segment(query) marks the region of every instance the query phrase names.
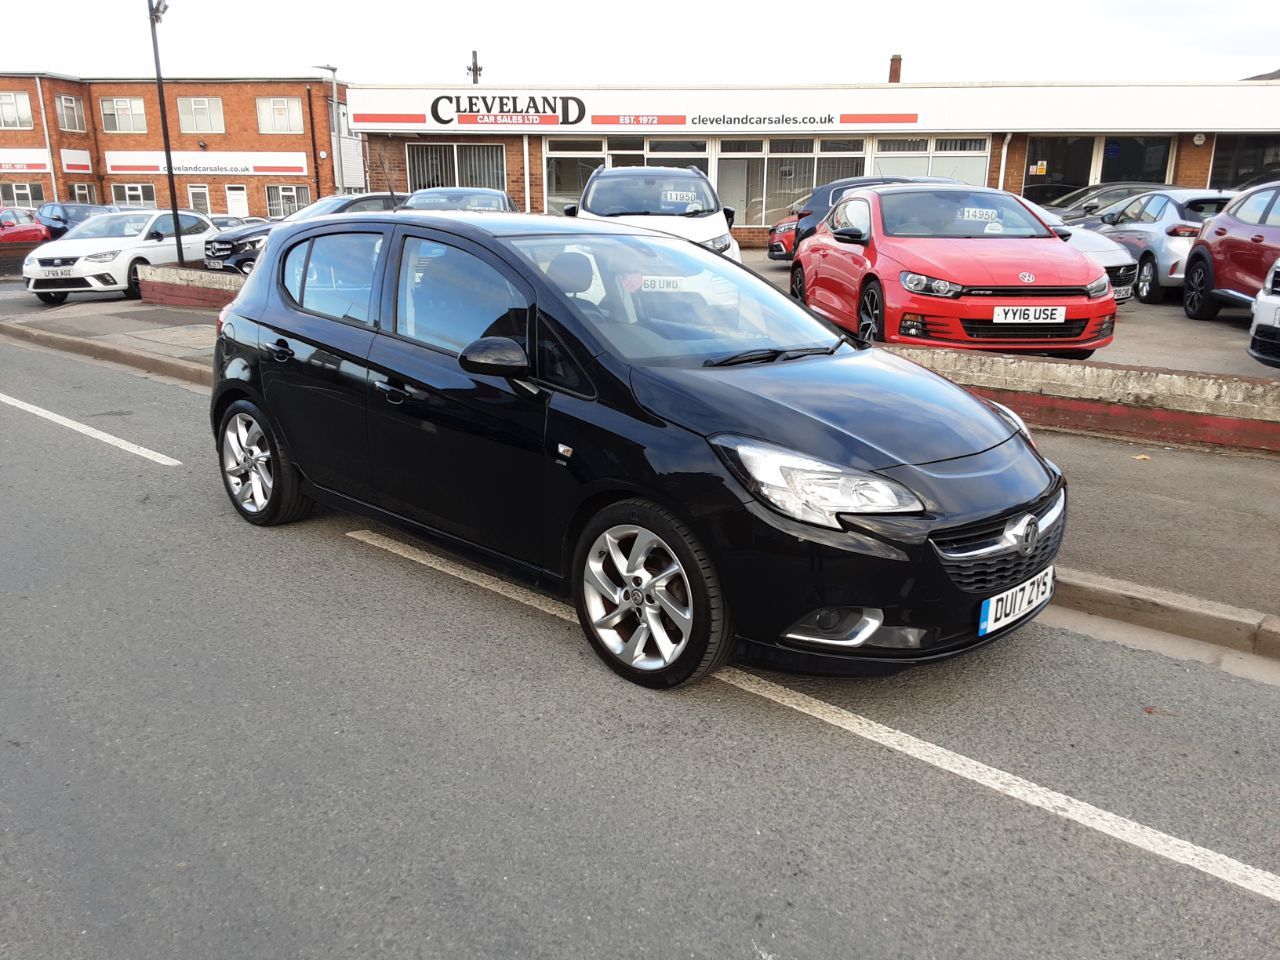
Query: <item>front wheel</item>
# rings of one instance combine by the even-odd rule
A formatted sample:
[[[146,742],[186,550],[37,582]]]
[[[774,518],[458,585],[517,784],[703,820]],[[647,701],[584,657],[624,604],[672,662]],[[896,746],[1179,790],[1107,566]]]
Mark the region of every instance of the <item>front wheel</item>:
[[[68,296],[67,292],[38,292],[37,296],[40,301],[46,304],[53,305],[57,305],[66,301]]]
[[[1214,319],[1220,310],[1219,305],[1212,298],[1212,282],[1207,264],[1201,259],[1194,262],[1186,271],[1183,295],[1184,313],[1191,319],[1206,321]]]
[[[1159,285],[1155,261],[1150,257],[1144,257],[1139,266],[1135,287],[1135,293],[1138,300],[1145,304],[1157,304],[1163,302],[1165,298],[1165,289]]]
[[[791,270],[790,289],[790,295],[795,299],[802,303],[806,303],[806,294],[804,272],[801,266],[797,265]]]
[[[733,634],[720,582],[710,557],[693,532],[675,514],[645,499],[629,499],[606,507],[588,522],[579,539],[572,564],[576,608],[581,626],[596,653],[615,673],[637,684],[657,689],[670,688],[703,678],[727,662],[733,647]]]
[[[867,342],[884,340],[884,301],[883,290],[880,283],[873,279],[866,284],[859,299],[858,320],[858,336]]]
[[[135,260],[128,266],[126,288],[124,292],[126,297],[130,299],[140,299],[141,295],[139,272],[139,268],[143,261],[139,260]]]

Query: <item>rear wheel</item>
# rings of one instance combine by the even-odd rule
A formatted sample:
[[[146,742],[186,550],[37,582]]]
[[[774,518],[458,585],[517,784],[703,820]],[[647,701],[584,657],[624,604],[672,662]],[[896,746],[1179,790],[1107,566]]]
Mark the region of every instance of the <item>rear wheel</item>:
[[[720,583],[710,557],[693,532],[675,514],[645,499],[630,499],[603,508],[584,528],[575,551],[573,569],[577,615],[593,649],[614,672],[635,683],[652,688],[669,688],[703,678],[726,663],[732,651],[733,635]]]
[[[883,290],[879,282],[873,279],[866,284],[859,299],[858,320],[858,336],[868,342],[884,340],[884,305]]]
[[[1183,305],[1185,314],[1190,318],[1203,321],[1212,320],[1217,316],[1220,308],[1212,296],[1212,280],[1208,266],[1203,259],[1197,259],[1187,268],[1183,293]]]
[[[800,265],[795,265],[791,271],[790,288],[790,292],[791,296],[802,303],[806,302],[805,279],[803,269]]]
[[[241,400],[230,405],[223,416],[218,434],[218,454],[225,488],[234,508],[248,522],[262,526],[278,525],[302,519],[312,509],[312,501],[301,492],[299,478],[286,446],[276,435],[263,412],[251,401]]]
[[[1161,287],[1158,281],[1156,264],[1154,258],[1146,255],[1140,262],[1135,284],[1135,292],[1138,300],[1145,304],[1157,304],[1165,301],[1165,288]]]
[[[67,292],[38,292],[37,296],[40,301],[46,304],[55,305],[65,302],[68,296]]]

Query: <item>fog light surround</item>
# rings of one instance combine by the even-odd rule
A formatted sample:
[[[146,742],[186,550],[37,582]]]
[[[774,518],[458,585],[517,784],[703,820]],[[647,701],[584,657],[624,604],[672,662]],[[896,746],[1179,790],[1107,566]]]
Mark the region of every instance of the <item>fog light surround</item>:
[[[1115,314],[1104,316],[1103,321],[1101,326],[1099,335],[1105,337],[1113,334],[1115,323]]]
[[[908,313],[904,313],[901,318],[899,325],[899,332],[901,336],[923,337],[927,335],[927,330],[924,316],[918,314]]]
[[[882,627],[884,618],[883,611],[877,608],[839,607],[819,607],[795,622],[784,634],[785,639],[805,643],[844,648],[858,647],[864,644]]]

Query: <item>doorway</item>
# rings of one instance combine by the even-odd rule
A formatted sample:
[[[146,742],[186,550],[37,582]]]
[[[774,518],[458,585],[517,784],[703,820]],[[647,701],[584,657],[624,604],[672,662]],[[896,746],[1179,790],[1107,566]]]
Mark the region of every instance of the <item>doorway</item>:
[[[228,215],[242,217],[249,215],[249,207],[246,187],[242,185],[227,185],[225,189]]]

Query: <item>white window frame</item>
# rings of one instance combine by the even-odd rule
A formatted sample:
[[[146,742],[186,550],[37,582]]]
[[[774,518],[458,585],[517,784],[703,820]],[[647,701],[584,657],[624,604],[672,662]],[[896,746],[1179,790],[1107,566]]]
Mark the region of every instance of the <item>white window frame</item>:
[[[269,184],[264,188],[267,201],[267,217],[281,217],[286,216],[312,202],[309,185],[303,184]],[[285,191],[291,192],[293,206],[289,209],[285,209]],[[272,190],[279,191],[276,202],[273,207]],[[299,197],[300,192],[304,198]]]
[[[305,121],[302,114],[302,101],[300,97],[256,97],[256,105],[259,133],[266,135],[298,135],[305,132]],[[286,129],[266,129],[263,125],[264,116],[263,109],[263,103],[267,104],[267,117],[271,118],[271,126],[275,128],[275,116],[277,109],[285,110]],[[298,106],[297,112],[298,124],[297,129],[293,129],[291,125],[289,103],[296,102]]]
[[[148,183],[118,183],[112,185],[112,204],[120,206],[143,209],[157,209],[155,191],[155,185]],[[145,194],[148,190],[152,195],[148,204]],[[118,189],[123,191],[123,200],[117,193]]]
[[[189,184],[187,187],[188,199],[188,209],[189,209],[207,216],[212,213],[210,187],[206,184]],[[198,193],[203,193],[204,197],[204,209],[197,205],[195,197]]]
[[[31,111],[29,95],[23,91],[2,91],[0,95],[0,129],[9,130],[28,130],[33,129],[34,123]],[[8,123],[3,120],[4,108],[7,104],[11,108],[14,119],[14,123]],[[26,124],[22,121],[25,106]]]
[[[202,97],[177,97],[180,126],[180,132],[196,134],[225,134],[225,125],[221,97],[200,96]],[[200,124],[202,110],[204,126]]]
[[[43,204],[45,200],[43,184],[30,182],[18,183],[2,182],[0,186],[0,205],[17,207],[34,208]],[[36,192],[40,193],[38,197],[32,196]]]
[[[509,174],[507,168],[507,152],[503,144],[486,141],[479,142],[462,142],[421,144],[427,146],[451,147],[453,155],[453,176],[455,183],[446,186],[457,187],[459,165],[458,146],[481,146],[498,147],[501,152],[503,181],[501,189],[505,194],[509,181]],[[414,189],[409,182],[410,172],[410,143],[406,143],[405,148],[406,178],[406,186],[410,192]],[[556,156],[572,156],[576,154],[557,154]],[[596,154],[583,154],[591,156]]]
[[[102,120],[102,132],[109,134],[145,134],[147,130],[145,110],[145,105],[141,97],[101,97],[100,102],[100,112]],[[129,117],[130,129],[126,130],[119,129],[120,109],[122,104],[127,105],[127,113]],[[114,118],[117,129],[108,129],[106,107],[109,102],[114,107],[110,115]],[[139,120],[141,124],[140,128],[135,125]]]
[[[93,204],[97,204],[97,193],[95,184],[78,182],[70,184],[73,195],[73,202],[78,203]]]
[[[69,132],[87,133],[87,127],[83,99],[75,95],[58,95],[56,100],[59,130]]]

